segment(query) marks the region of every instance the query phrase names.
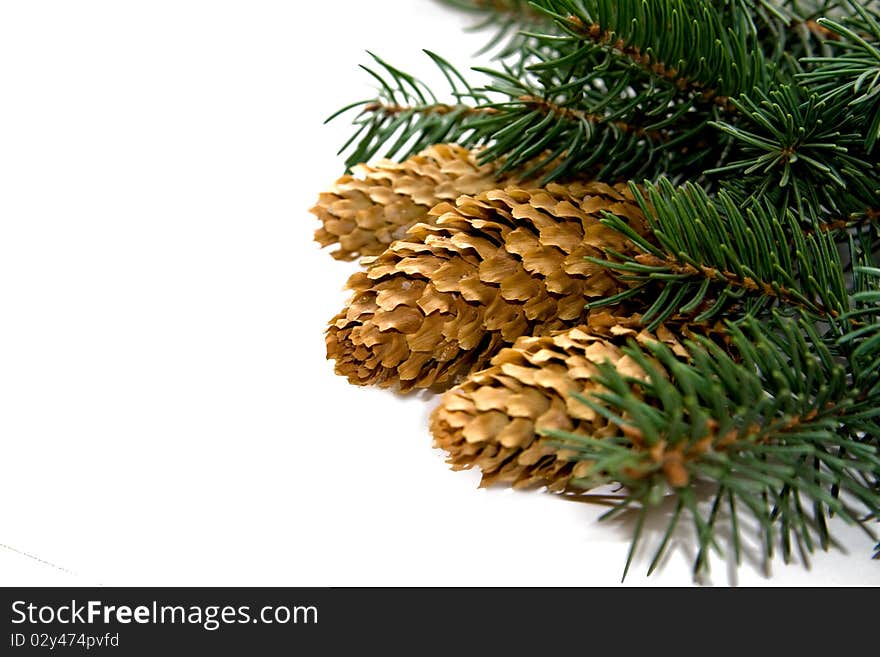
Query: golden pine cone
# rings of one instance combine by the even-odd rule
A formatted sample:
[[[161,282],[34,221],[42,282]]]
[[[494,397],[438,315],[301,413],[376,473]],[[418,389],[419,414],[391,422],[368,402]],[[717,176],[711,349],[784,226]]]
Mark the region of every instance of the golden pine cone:
[[[347,307],[331,321],[326,337],[328,357],[336,360],[336,371],[356,384],[399,385],[404,391],[414,387],[449,387],[460,376],[481,369],[501,347],[512,344],[519,336],[544,334],[583,323],[588,315],[585,303],[620,292],[623,285],[604,268],[586,261],[585,256],[601,256],[603,247],[626,253],[633,247],[620,233],[600,223],[601,212],[608,211],[625,218],[636,231],[644,232],[644,218],[628,187],[596,183],[575,183],[567,185],[551,184],[541,189],[507,188],[459,198],[455,205],[441,202],[431,210],[435,222],[415,224],[403,239],[395,242],[380,257],[364,260],[368,270],[352,275],[347,285],[355,292]]]
[[[379,255],[395,240],[402,238],[409,227],[420,221],[428,221],[428,211],[441,200],[453,200],[463,194],[475,194],[512,183],[516,176],[516,171],[496,177],[499,163],[478,165],[475,152],[454,144],[437,144],[399,163],[384,159],[371,166],[361,164],[353,167],[353,173],[338,178],[331,191],[320,194],[317,204],[310,211],[320,219],[322,226],[315,232],[315,239],[324,247],[339,244],[330,255],[341,260],[352,260],[362,256]]]
[[[553,439],[539,436],[538,431],[554,429],[600,438],[618,435],[619,429],[591,408],[574,397],[573,392],[586,395],[603,389],[593,378],[596,364],[608,359],[622,374],[644,379],[644,372],[633,359],[623,353],[619,346],[629,336],[639,341],[662,340],[682,357],[687,354],[671,332],[661,325],[655,335],[639,330],[638,315],[623,319],[604,312],[591,315],[589,324],[548,336],[524,336],[497,354],[487,369],[472,374],[464,383],[446,392],[431,417],[431,429],[435,445],[448,452],[448,462],[457,470],[478,467],[482,473],[482,485],[506,483],[518,488],[542,484],[553,490],[565,490],[572,478],[584,476],[590,464],[572,459],[573,453],[555,445]]]

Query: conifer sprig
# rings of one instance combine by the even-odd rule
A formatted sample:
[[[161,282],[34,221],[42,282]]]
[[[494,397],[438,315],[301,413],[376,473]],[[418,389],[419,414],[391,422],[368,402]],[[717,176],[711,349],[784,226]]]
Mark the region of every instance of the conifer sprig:
[[[533,4],[555,18],[563,30],[574,38],[593,41],[647,68],[659,77],[673,82],[679,89],[692,91],[705,100],[710,100],[724,107],[730,97],[755,88],[764,88],[770,80],[769,70],[761,49],[756,47],[754,24],[737,3],[707,3],[700,0],[659,0],[650,3],[639,0],[544,0]]]
[[[799,77],[827,102],[843,100],[865,123],[865,147],[868,152],[872,151],[880,135],[880,12],[853,0],[846,0],[854,13],[840,22],[824,16],[816,22],[822,27],[838,37],[830,44],[834,51],[833,55],[803,58],[803,63],[811,67]]]
[[[664,150],[681,150],[680,144],[689,134],[667,139],[663,121],[648,117],[628,100],[618,100],[618,108],[610,109],[607,97],[597,89],[584,91],[584,98],[594,98],[594,104],[554,96],[556,88],[534,88],[506,71],[479,70],[493,77],[488,85],[473,87],[462,75],[438,55],[427,52],[449,82],[449,101],[443,102],[418,79],[373,55],[380,70],[363,67],[379,83],[378,95],[346,106],[329,117],[329,121],[351,110],[360,110],[353,120],[356,130],[339,152],[349,150],[345,166],[350,167],[379,155],[400,159],[439,141],[453,141],[467,147],[490,144],[480,155],[480,163],[505,158],[505,170],[517,168],[545,152],[545,157],[523,172],[523,177],[529,177],[555,160],[559,163],[544,178],[548,182],[587,171],[602,179],[647,176],[651,170],[686,161],[662,155]],[[572,81],[567,78],[561,87],[571,86]],[[643,123],[629,122],[641,118]]]
[[[374,56],[381,70],[366,69],[380,85],[377,97],[348,105],[330,118],[359,107],[360,112],[354,119],[357,130],[340,151],[353,147],[346,161],[347,167],[376,155],[383,148],[385,157],[404,157],[436,141],[456,141],[466,146],[489,144],[480,156],[483,163],[504,157],[507,167],[516,168],[546,151],[547,157],[537,168],[555,160],[559,164],[546,175],[547,182],[589,171],[594,177],[606,180],[647,177],[653,174],[682,172],[699,165],[713,150],[711,142],[719,143],[718,135],[708,136],[708,120],[718,117],[709,91],[694,86],[654,59],[649,44],[644,54],[633,44],[619,52],[603,38],[589,39],[560,35],[550,29],[546,33],[529,35],[536,45],[528,49],[526,66],[518,68],[501,62],[498,68],[476,68],[489,79],[482,85],[472,84],[441,57],[428,52],[449,82],[451,101],[442,102],[416,78]],[[733,77],[745,64],[733,65],[733,58],[715,67]],[[696,114],[691,111],[694,102],[705,102],[715,110]],[[535,3],[536,9],[548,10],[545,3]]]
[[[848,111],[838,99],[820,100],[817,95],[802,97],[803,90],[794,85],[781,85],[766,94],[756,90],[752,96],[731,101],[740,112],[736,124],[713,120],[712,125],[733,138],[735,146],[733,157],[738,159],[708,171],[708,175],[734,175],[723,184],[746,198],[768,198],[779,208],[792,208],[807,221],[818,226],[829,219],[876,205],[880,196],[880,180],[861,148],[862,136]]]
[[[642,292],[654,300],[642,316],[650,331],[673,315],[693,315],[696,322],[708,321],[735,305],[741,315],[760,315],[772,308],[807,310],[814,319],[837,317],[849,308],[849,295],[837,249],[831,235],[820,232],[805,235],[790,211],[779,218],[772,207],[760,201],[741,209],[729,194],[723,191],[713,199],[702,188],[689,184],[677,189],[665,178],[657,184],[647,184],[644,193],[633,184],[633,192],[648,220],[653,241],[636,234],[616,217],[607,216],[601,221],[627,235],[642,253],[633,257],[609,253],[609,260],[591,259],[617,272],[633,286],[621,294],[592,303],[596,307],[613,304]]]
[[[467,29],[472,32],[487,31],[491,34],[485,45],[474,54],[479,55],[495,50],[493,56],[497,59],[522,59],[523,54],[532,46],[530,32],[543,31],[549,28],[547,18],[534,9],[527,0],[440,0],[445,4],[476,16],[478,20]]]
[[[370,160],[382,152],[384,157],[404,159],[432,144],[443,142],[457,142],[460,146],[470,147],[482,142],[491,131],[496,111],[486,107],[489,101],[485,93],[472,87],[454,67],[436,53],[425,51],[449,83],[449,102],[441,102],[429,87],[414,76],[395,67],[374,54],[369,53],[378,69],[361,66],[378,84],[377,96],[349,104],[338,110],[326,119],[326,123],[354,109],[360,110],[352,121],[356,130],[337,153],[351,149],[345,162],[347,168]]]
[[[816,341],[815,328],[809,320],[777,316],[765,324],[753,319],[729,327],[731,346],[724,350],[707,338],[685,342],[690,359],[684,362],[662,343],[631,344],[624,350],[648,374],[646,379],[625,376],[608,364],[599,367],[598,379],[606,390],[580,400],[618,426],[618,437],[597,439],[565,432],[551,432],[577,459],[591,463],[581,485],[587,488],[612,481],[624,484],[628,492],[607,516],[635,506],[644,514],[671,490],[677,504],[649,570],[656,568],[682,515],[691,515],[700,546],[694,565],[695,574],[707,568],[709,550],[721,546],[718,537],[723,511],[730,529],[737,560],[741,542],[739,514],[748,512],[757,520],[766,559],[771,559],[777,543],[786,562],[792,558],[795,546],[805,561],[818,545],[826,549],[831,542],[826,520],[833,514],[851,524],[860,524],[873,539],[869,521],[880,515],[880,492],[876,485],[880,464],[876,441],[859,440],[843,429],[849,421],[877,411],[877,391],[852,386],[848,365]],[[714,489],[710,511],[699,509],[694,491],[698,481]],[[636,529],[630,560],[641,537]]]

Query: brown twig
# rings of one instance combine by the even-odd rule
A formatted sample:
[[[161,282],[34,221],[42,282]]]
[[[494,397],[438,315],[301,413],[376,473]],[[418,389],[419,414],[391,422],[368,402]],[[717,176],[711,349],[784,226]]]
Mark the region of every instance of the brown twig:
[[[491,107],[473,107],[461,105],[452,105],[440,103],[421,106],[410,106],[395,104],[386,104],[379,102],[372,102],[363,106],[363,112],[375,113],[379,113],[391,116],[406,112],[416,112],[422,114],[435,114],[442,115],[451,113],[457,111],[470,115],[483,114],[496,114],[498,110]]]
[[[825,233],[837,230],[844,230],[856,226],[862,226],[877,221],[880,217],[880,211],[872,208],[867,208],[862,215],[852,215],[848,218],[840,219],[824,223],[820,225],[819,230]],[[814,231],[810,229],[804,229],[804,234],[808,235],[813,233]]]
[[[833,31],[823,26],[816,21],[811,19],[805,20],[794,20],[789,25],[789,29],[795,29],[799,27],[804,27],[815,36],[821,39],[828,40],[833,40],[837,41],[841,39],[840,35]]]

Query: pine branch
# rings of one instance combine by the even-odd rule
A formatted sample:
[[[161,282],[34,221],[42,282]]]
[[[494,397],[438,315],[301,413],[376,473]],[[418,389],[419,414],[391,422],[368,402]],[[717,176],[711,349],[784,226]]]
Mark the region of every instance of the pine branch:
[[[488,31],[492,34],[487,42],[474,56],[478,56],[497,48],[494,58],[498,59],[521,58],[523,54],[533,43],[529,31],[545,31],[551,28],[551,22],[533,8],[527,0],[439,0],[444,4],[478,16],[478,21],[467,29],[472,32]]]
[[[756,48],[754,26],[749,15],[735,4],[720,8],[698,0],[658,0],[650,4],[637,0],[542,0],[533,4],[556,20],[561,29],[575,39],[588,40],[623,55],[684,91],[693,91],[695,98],[713,102],[726,109],[729,98],[751,88],[767,86],[767,68],[761,50]],[[675,25],[674,34],[665,28]]]
[[[438,141],[457,142],[466,147],[491,144],[480,153],[480,163],[487,163],[504,157],[505,162],[500,172],[523,168],[523,177],[528,177],[556,162],[545,178],[545,182],[571,177],[588,170],[598,179],[613,180],[635,175],[644,176],[654,165],[663,170],[674,161],[664,150],[680,149],[682,137],[668,138],[663,122],[654,121],[632,122],[640,113],[608,110],[609,101],[602,95],[601,104],[592,105],[569,99],[560,104],[552,99],[557,90],[543,90],[541,96],[535,95],[534,89],[507,73],[480,69],[495,77],[495,84],[475,88],[445,60],[429,52],[430,56],[449,82],[453,102],[442,102],[416,78],[373,56],[385,75],[364,67],[379,83],[379,97],[353,103],[333,114],[328,121],[350,110],[359,109],[353,121],[357,130],[339,152],[352,147],[345,164],[349,167],[369,160],[384,148],[384,157],[403,158]]]
[[[467,11],[504,19],[514,19],[522,23],[539,21],[542,16],[532,8],[527,0],[439,0],[444,4]]]
[[[384,157],[404,159],[430,145],[441,142],[456,142],[465,147],[479,145],[486,137],[486,121],[492,122],[494,110],[483,106],[490,101],[485,94],[473,88],[455,68],[439,55],[425,51],[449,83],[449,94],[454,102],[440,102],[432,91],[416,77],[393,66],[370,52],[371,57],[379,67],[379,72],[367,66],[360,66],[379,84],[377,97],[352,103],[338,110],[326,119],[326,123],[352,110],[359,110],[352,122],[357,129],[339,150],[340,154],[351,148],[345,162],[347,170],[357,164],[368,162],[384,148]]]
[[[837,346],[842,348],[852,367],[854,384],[865,392],[865,398],[880,393],[880,267],[863,264],[872,258],[866,254],[853,271],[853,293],[851,299],[851,308],[841,319],[854,323],[858,326],[838,338]],[[880,430],[875,420],[880,416],[880,411],[875,409],[866,417],[875,421],[855,428],[880,444]]]
[[[677,189],[665,178],[655,185],[647,184],[644,192],[632,184],[633,192],[647,218],[653,241],[637,235],[616,217],[607,216],[602,222],[626,235],[642,253],[635,256],[623,256],[607,250],[607,260],[591,260],[615,271],[633,287],[624,293],[590,304],[593,308],[616,303],[622,295],[632,297],[639,290],[654,301],[642,316],[650,330],[674,315],[697,313],[696,322],[706,321],[735,306],[742,315],[758,315],[774,308],[804,309],[817,319],[837,318],[849,308],[849,296],[838,252],[832,236],[821,232],[805,236],[791,212],[777,218],[772,207],[757,202],[741,209],[725,191],[714,200],[703,189],[690,184]]]
[[[729,97],[718,95],[716,90],[706,89],[704,85],[700,83],[681,76],[679,71],[643,53],[639,47],[626,44],[623,39],[615,39],[615,34],[609,31],[605,31],[597,24],[585,25],[577,16],[573,15],[567,18],[567,29],[582,38],[591,41],[597,45],[606,47],[628,59],[638,66],[667,81],[683,92],[693,91],[695,99],[713,103],[728,111],[733,111]]]
[[[827,18],[820,18],[816,23],[836,36],[837,40],[832,44],[836,51],[833,56],[803,58],[803,63],[810,68],[799,77],[827,102],[836,102],[841,98],[864,125],[865,134],[864,147],[870,153],[880,137],[880,13],[852,0],[847,0],[856,16],[840,22]]]
[[[864,210],[852,214],[846,218],[826,221],[819,225],[819,230],[824,232],[847,231],[854,228],[859,229],[865,226],[875,225],[880,218],[880,209],[872,208],[865,208]],[[810,234],[812,230],[804,228],[805,234]]]
[[[816,96],[803,97],[803,90],[793,85],[782,85],[766,94],[758,91],[733,101],[741,118],[735,123],[714,121],[710,124],[734,139],[733,161],[707,171],[707,175],[740,174],[725,185],[745,198],[768,198],[776,207],[791,208],[815,226],[823,223],[828,215],[847,214],[880,203],[880,181],[860,147],[862,137],[842,102],[822,101]]]
[[[607,117],[600,114],[589,113],[562,106],[545,99],[529,95],[524,95],[515,99],[528,107],[533,108],[546,115],[551,115],[555,117],[573,122],[587,122],[595,124],[606,124],[615,128],[622,133],[629,133],[644,137],[656,142],[662,142],[668,139],[668,135],[659,130],[649,130],[642,126],[629,124],[623,121],[610,121]],[[493,108],[484,108],[490,110]]]
[[[660,130],[648,130],[641,126],[632,125],[622,121],[608,121],[604,115],[587,113],[559,105],[545,99],[529,95],[523,95],[504,105],[508,108],[517,103],[526,108],[536,110],[545,116],[550,115],[556,118],[574,123],[587,122],[594,124],[606,124],[614,127],[622,133],[631,133],[660,142],[668,137]],[[362,106],[362,112],[393,117],[402,114],[442,115],[456,113],[462,116],[491,116],[501,113],[498,107],[489,105],[477,107],[436,103],[419,106],[408,106],[392,104],[385,104],[375,101]]]
[[[825,549],[832,543],[825,521],[833,513],[848,523],[861,525],[869,535],[868,520],[880,516],[880,490],[876,485],[880,469],[878,446],[846,429],[860,417],[877,414],[877,390],[853,386],[850,366],[827,349],[808,320],[775,316],[765,324],[749,319],[739,326],[730,324],[731,354],[706,339],[687,340],[688,361],[681,360],[663,343],[630,344],[624,351],[645,373],[645,379],[623,375],[609,362],[599,367],[598,379],[605,389],[580,400],[618,426],[619,436],[599,439],[566,432],[549,432],[584,465],[580,484],[585,488],[612,481],[623,483],[629,493],[609,514],[638,505],[645,512],[660,501],[669,488],[678,501],[677,511],[669,521],[667,539],[685,512],[691,516],[697,530],[699,549],[694,566],[695,574],[708,567],[708,549],[718,545],[719,503],[727,506],[735,546],[740,545],[738,511],[746,508],[758,521],[767,561],[771,558],[777,540],[786,561],[790,561],[794,543],[805,557],[818,545]],[[702,483],[714,487],[714,501],[708,514],[698,508],[694,490]],[[669,544],[663,540],[649,569],[656,567]],[[847,334],[843,337],[864,344],[864,336]],[[640,538],[636,530],[631,555]]]
[[[833,30],[824,26],[820,22],[810,19],[805,20],[794,20],[790,25],[791,29],[796,29],[800,27],[804,27],[815,36],[821,39],[838,41],[841,38],[839,34]]]
[[[625,20],[628,11],[647,12],[638,1],[628,0],[603,21],[587,24],[587,4],[607,13],[608,0],[595,3],[550,2],[534,3],[537,9],[560,20],[554,10],[564,6],[574,12],[562,17],[559,26],[569,31],[565,36],[557,32],[531,33],[516,66],[502,64],[500,70],[480,68],[491,80],[483,87],[473,87],[443,59],[429,53],[449,81],[454,102],[441,102],[422,84],[377,58],[384,76],[368,69],[380,83],[380,97],[347,106],[363,110],[354,120],[358,130],[344,149],[355,143],[346,165],[368,160],[386,143],[391,143],[385,157],[403,157],[436,141],[458,141],[467,146],[488,144],[480,156],[483,164],[503,156],[510,167],[517,167],[545,152],[560,165],[548,174],[546,181],[575,176],[585,171],[605,180],[675,174],[701,167],[699,163],[719,157],[728,140],[711,134],[709,121],[733,107],[721,90],[743,85],[766,84],[766,67],[760,66],[760,52],[749,45],[754,36],[747,28],[743,37],[723,27],[722,13],[691,0],[665,0],[651,11],[650,20],[661,22],[683,10],[708,21],[708,36],[689,26],[702,65],[687,67],[685,59],[664,61],[658,55],[685,56],[684,42],[662,39],[656,44],[642,32],[615,32],[617,20]],[[745,22],[744,13],[736,13],[737,24]]]
[[[410,105],[388,104],[377,101],[373,101],[362,106],[362,112],[388,117],[396,117],[402,114],[441,115],[450,114],[458,112],[465,116],[486,115],[497,113],[496,109],[489,107],[475,107],[464,105],[453,105],[445,103],[434,103],[423,105]]]
[[[689,263],[683,263],[673,257],[661,258],[650,254],[633,257],[633,261],[655,271],[660,271],[681,279],[704,278],[712,282],[721,284],[727,288],[740,289],[748,293],[756,293],[789,305],[812,311],[821,317],[825,317],[829,314],[806,298],[798,291],[730,271],[704,265],[695,266]],[[838,316],[836,312],[832,311],[830,316]]]

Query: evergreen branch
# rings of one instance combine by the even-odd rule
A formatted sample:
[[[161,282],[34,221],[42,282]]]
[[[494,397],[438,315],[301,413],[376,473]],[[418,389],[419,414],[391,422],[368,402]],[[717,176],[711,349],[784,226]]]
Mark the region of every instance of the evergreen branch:
[[[638,0],[540,0],[532,4],[556,20],[561,29],[575,39],[588,40],[630,58],[659,77],[672,83],[682,90],[694,91],[696,97],[711,101],[726,109],[728,99],[750,89],[766,86],[768,69],[761,50],[756,47],[754,26],[749,15],[737,3],[720,7],[698,0],[658,0],[649,4]],[[661,28],[675,25],[674,34]]]
[[[634,257],[633,261],[646,266],[657,272],[661,271],[682,278],[698,278],[702,277],[730,288],[738,288],[750,293],[757,293],[765,297],[776,299],[786,304],[808,310],[821,317],[835,317],[840,315],[835,311],[827,312],[805,297],[798,291],[730,271],[722,270],[706,265],[693,265],[687,262],[683,263],[673,257],[659,258],[650,253]],[[615,265],[606,265],[613,269]],[[664,317],[662,321],[669,319]]]
[[[402,158],[439,141],[455,141],[466,147],[489,145],[479,154],[482,164],[504,157],[506,169],[529,165],[528,176],[552,163],[544,182],[575,176],[585,171],[602,180],[616,180],[678,173],[697,166],[724,146],[726,139],[711,138],[709,122],[715,113],[693,112],[695,102],[704,97],[688,85],[683,94],[682,88],[657,74],[670,72],[655,64],[651,70],[593,43],[552,34],[532,34],[535,46],[527,48],[528,70],[502,65],[502,70],[476,69],[492,78],[488,85],[476,88],[441,57],[428,52],[449,82],[454,102],[439,102],[424,84],[374,56],[381,70],[366,69],[380,83],[379,96],[347,107],[361,110],[354,120],[356,132],[341,150],[352,147],[346,161],[347,167],[369,160],[384,148],[384,156]],[[537,163],[530,162],[538,156],[544,159]]]
[[[852,306],[842,319],[851,323],[857,323],[857,327],[842,335],[837,339],[836,346],[842,350],[851,364],[854,384],[865,392],[866,397],[877,392],[880,387],[880,268],[866,264],[869,258],[864,253],[853,270],[853,283]],[[880,446],[880,412],[875,408],[863,419],[869,422],[853,427],[855,431],[862,432]]]
[[[870,208],[866,208],[860,212],[852,214],[846,218],[828,221],[826,221],[819,225],[819,230],[824,232],[843,231],[855,228],[860,228],[867,225],[875,224],[880,218],[880,209]],[[812,232],[810,229],[804,228],[805,235]]]
[[[641,126],[632,125],[622,121],[608,121],[604,115],[593,114],[562,106],[542,98],[523,94],[504,106],[509,108],[512,103],[521,103],[525,107],[539,111],[543,115],[551,115],[557,118],[574,122],[588,122],[594,124],[606,124],[614,127],[622,133],[630,133],[660,142],[667,138],[660,130],[648,130]],[[443,114],[458,113],[464,116],[488,116],[500,114],[501,110],[497,107],[487,105],[476,107],[438,103],[420,106],[389,105],[374,101],[362,106],[362,112],[380,114],[386,116],[395,116],[401,114]]]
[[[482,163],[505,159],[501,172],[525,166],[530,168],[522,175],[527,177],[553,164],[551,170],[543,177],[542,184],[560,179],[571,178],[587,171],[597,180],[618,180],[628,176],[648,175],[652,167],[664,167],[662,133],[576,109],[567,108],[551,101],[525,95],[490,105],[499,110],[499,119],[495,125],[484,125],[488,130],[484,139],[489,145],[479,153],[478,160]]]
[[[532,40],[528,30],[548,30],[552,23],[543,15],[532,8],[527,0],[440,0],[442,3],[478,16],[478,22],[467,29],[473,32],[490,30],[492,34],[488,41],[475,55],[480,55],[501,46],[494,58],[505,59],[512,57],[520,57],[531,46]]]
[[[330,121],[351,110],[360,109],[352,122],[357,129],[339,151],[341,153],[351,148],[345,163],[348,169],[357,164],[370,161],[383,147],[387,158],[397,157],[404,159],[432,144],[442,141],[457,142],[466,148],[480,144],[486,135],[476,129],[494,114],[493,109],[481,107],[490,100],[485,94],[471,86],[455,68],[439,55],[425,51],[449,83],[449,93],[455,103],[441,103],[430,89],[415,77],[389,64],[374,54],[369,53],[381,71],[361,66],[379,85],[376,97],[350,104],[332,114],[325,122]]]
[[[432,114],[443,115],[454,113],[460,113],[465,116],[488,115],[497,113],[497,109],[490,107],[477,107],[462,105],[454,105],[443,103],[435,103],[418,106],[413,106],[393,104],[387,104],[377,101],[372,101],[362,105],[361,112],[366,113],[376,114],[388,117],[393,117],[403,114],[419,114],[428,115]]]
[[[806,57],[802,61],[809,69],[798,76],[827,102],[835,102],[842,99],[864,127],[864,147],[870,153],[880,137],[880,13],[853,0],[847,0],[855,15],[841,22],[826,18],[820,18],[817,23],[838,37],[832,45],[837,52],[832,56]]]
[[[729,97],[719,95],[715,89],[708,89],[701,83],[681,76],[678,70],[643,53],[639,47],[627,44],[623,39],[615,38],[615,34],[609,31],[605,31],[597,24],[585,25],[575,14],[567,18],[569,31],[600,46],[606,47],[659,77],[669,82],[679,90],[685,92],[690,91],[695,92],[696,98],[705,102],[711,102],[728,111],[734,110]]]
[[[784,0],[780,2],[769,0],[721,0],[720,4],[727,7],[730,14],[738,4],[740,14],[744,14],[750,22],[752,29],[768,63],[787,77],[797,71],[796,62],[797,58],[826,52],[825,43],[832,35],[815,20],[820,16],[835,12],[841,0],[795,1]]]
[[[810,19],[804,20],[794,20],[789,24],[792,29],[803,27],[817,37],[824,40],[832,40],[837,41],[841,39],[840,34],[829,28],[824,26],[821,22]]]
[[[449,5],[466,11],[516,19],[524,22],[529,21],[538,21],[542,16],[532,8],[527,0],[440,0],[444,4]]]
[[[530,95],[523,95],[516,99],[525,105],[535,109],[546,115],[551,115],[574,122],[580,122],[584,121],[595,124],[606,124],[615,128],[622,133],[632,134],[649,139],[656,142],[662,142],[668,139],[668,135],[659,130],[649,130],[642,126],[635,125],[622,121],[609,121],[607,117],[599,114],[585,112],[562,106],[545,99]]]
[[[781,85],[766,94],[757,90],[752,94],[732,101],[738,110],[740,119],[736,123],[713,121],[709,123],[733,139],[733,161],[707,171],[707,175],[742,173],[739,177],[727,182],[726,187],[744,198],[768,198],[776,207],[791,208],[818,227],[828,215],[848,214],[862,208],[880,204],[880,180],[860,147],[861,135],[851,121],[843,103],[820,100],[815,94],[804,99],[800,86]]]
[[[702,188],[689,184],[677,189],[665,178],[655,185],[647,184],[644,193],[635,185],[630,186],[647,219],[652,241],[639,236],[618,217],[608,215],[601,221],[632,240],[640,254],[625,256],[609,250],[606,259],[590,258],[596,263],[618,272],[621,279],[647,292],[655,300],[641,318],[651,330],[674,315],[699,312],[696,321],[706,321],[734,303],[740,304],[743,315],[758,314],[775,307],[802,308],[818,319],[838,317],[849,308],[849,294],[833,235],[820,232],[805,236],[791,212],[779,217],[765,203],[753,203],[741,209],[725,191],[714,200]],[[597,306],[615,302],[614,297],[591,304]]]
[[[379,96],[350,105],[335,113],[328,121],[354,108],[359,110],[352,123],[358,128],[341,150],[352,147],[346,162],[348,167],[370,160],[382,148],[386,148],[385,157],[405,157],[437,141],[454,141],[466,147],[489,144],[480,154],[480,162],[487,162],[505,158],[500,172],[526,167],[522,175],[527,177],[550,167],[544,182],[572,176],[587,170],[601,179],[619,179],[626,176],[645,176],[653,164],[663,170],[674,162],[670,152],[681,147],[682,136],[667,140],[667,129],[654,119],[640,124],[626,119],[641,117],[631,107],[629,113],[610,109],[606,98],[591,111],[589,103],[554,101],[551,95],[535,95],[534,90],[508,73],[479,69],[495,78],[495,84],[475,89],[447,62],[433,53],[428,53],[447,79],[454,102],[439,102],[434,94],[414,77],[373,56],[385,75],[366,69],[379,83]],[[558,90],[544,90],[551,94]]]
[[[620,430],[617,437],[599,438],[559,431],[547,432],[581,464],[583,476],[576,484],[585,488],[612,481],[625,485],[629,494],[611,513],[636,505],[644,511],[658,503],[668,488],[697,525],[700,548],[694,566],[695,574],[708,568],[707,550],[716,543],[720,501],[727,502],[735,547],[740,544],[736,507],[748,509],[758,521],[766,558],[772,557],[774,542],[778,540],[785,560],[790,561],[792,540],[806,557],[818,545],[826,549],[831,543],[825,519],[832,513],[849,523],[861,525],[870,536],[867,520],[880,517],[880,491],[874,483],[880,473],[880,454],[876,443],[866,442],[845,429],[852,420],[877,407],[878,394],[852,385],[847,364],[814,340],[815,332],[808,320],[774,316],[766,325],[752,319],[730,326],[730,353],[703,337],[684,343],[690,358],[682,360],[661,342],[631,343],[623,350],[645,373],[638,378],[621,374],[610,361],[599,366],[596,379],[604,388],[580,400],[608,419]],[[708,515],[697,507],[694,490],[703,483],[715,487],[714,501]],[[675,513],[652,563],[652,570],[668,547],[668,538],[681,516]],[[856,342],[864,343],[864,336],[844,334]],[[805,510],[802,500],[812,502],[812,512]],[[640,537],[636,532],[632,552]]]

